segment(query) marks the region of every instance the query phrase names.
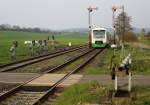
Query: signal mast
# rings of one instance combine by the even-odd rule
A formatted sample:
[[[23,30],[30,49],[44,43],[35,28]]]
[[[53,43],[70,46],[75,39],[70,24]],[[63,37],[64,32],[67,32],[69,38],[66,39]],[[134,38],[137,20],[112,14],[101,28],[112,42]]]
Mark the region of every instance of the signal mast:
[[[88,16],[88,20],[89,30],[89,47],[91,47],[91,31],[92,27],[91,20],[91,15],[92,11],[97,10],[98,10],[98,7],[93,7],[89,6],[87,9],[89,14]]]
[[[112,13],[113,11],[112,18],[113,22],[112,26],[113,24],[114,36],[114,46],[116,44],[116,40],[115,42],[116,36],[116,28],[115,30],[116,26],[115,21],[116,17],[115,16],[115,12],[120,9],[122,9],[124,12],[124,6],[112,6]]]

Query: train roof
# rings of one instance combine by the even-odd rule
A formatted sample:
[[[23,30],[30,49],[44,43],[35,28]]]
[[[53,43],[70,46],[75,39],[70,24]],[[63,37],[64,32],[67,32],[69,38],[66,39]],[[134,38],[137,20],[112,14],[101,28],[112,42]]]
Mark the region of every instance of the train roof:
[[[92,28],[92,30],[107,30],[107,29],[102,27],[98,27],[96,28]]]

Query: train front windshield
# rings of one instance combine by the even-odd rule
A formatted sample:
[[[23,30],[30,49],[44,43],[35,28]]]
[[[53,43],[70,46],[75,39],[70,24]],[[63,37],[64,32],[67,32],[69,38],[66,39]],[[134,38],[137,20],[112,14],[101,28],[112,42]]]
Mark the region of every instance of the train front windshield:
[[[94,38],[105,38],[105,30],[93,30],[93,34]]]

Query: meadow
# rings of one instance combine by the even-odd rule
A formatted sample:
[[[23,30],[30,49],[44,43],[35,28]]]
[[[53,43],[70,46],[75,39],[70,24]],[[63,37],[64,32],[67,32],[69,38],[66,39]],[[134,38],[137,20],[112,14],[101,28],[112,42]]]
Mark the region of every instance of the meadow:
[[[101,105],[101,103],[105,102],[109,102],[118,103],[120,104],[112,104],[115,105],[150,105],[150,87],[132,87],[131,98],[131,102],[128,98],[124,98],[120,97],[120,99],[118,98],[120,100],[112,100],[111,102],[111,99],[108,94],[113,90],[113,88],[110,84],[109,86],[104,86],[99,83],[100,82],[94,81],[90,81],[90,82],[74,84],[75,85],[70,86],[64,90],[61,96],[59,97],[54,105]],[[46,104],[43,105],[49,105],[48,100]]]
[[[65,89],[61,96],[58,99],[55,105],[99,105],[99,103],[103,102],[103,101],[107,96],[108,91],[109,87],[105,87],[101,85],[96,81],[90,81],[92,82],[81,83],[75,84]],[[51,103],[48,103],[44,105],[48,105]]]
[[[142,48],[133,47],[129,45],[125,45],[125,50],[124,48],[125,56],[127,56],[130,52],[131,56],[132,62],[131,68],[131,72],[134,74],[143,75],[150,75],[150,49]],[[114,52],[114,50],[109,48],[110,49],[105,50],[105,52],[99,55],[94,59],[98,62],[94,62],[90,64],[86,67],[84,68],[84,72],[80,72],[86,75],[91,74],[97,75],[100,74],[110,74],[111,70],[110,69],[111,60]],[[116,56],[115,61],[118,65],[121,60],[120,55],[121,57],[121,48],[120,50],[119,48],[115,50],[115,54]]]
[[[17,48],[17,60],[25,59],[26,58],[31,57],[30,55],[30,51],[27,45],[24,44],[24,41],[31,40],[29,41],[34,40],[44,40],[48,38],[49,37],[51,42],[52,38],[51,39],[52,34],[46,33],[40,33],[28,32],[24,32],[8,31],[0,31],[0,64],[3,64],[11,62],[10,58],[10,54],[9,50],[11,46],[13,41],[18,41],[19,45]],[[58,43],[57,46],[61,46],[66,45],[70,42],[74,45],[79,44],[86,43],[88,38],[87,39],[87,35],[84,34],[84,35],[77,33],[67,33],[63,32],[65,33],[57,34],[55,35],[55,39]],[[52,47],[52,45],[50,44],[48,44],[49,48],[50,51]]]

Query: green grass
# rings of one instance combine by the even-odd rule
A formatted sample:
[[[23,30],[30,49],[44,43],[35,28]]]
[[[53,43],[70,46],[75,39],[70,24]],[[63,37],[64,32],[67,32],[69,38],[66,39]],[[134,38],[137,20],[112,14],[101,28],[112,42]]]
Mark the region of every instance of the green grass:
[[[150,74],[150,49],[134,49],[133,54],[133,64],[132,69],[135,74],[137,73],[138,74]]]
[[[55,105],[86,105],[95,104],[99,104],[105,100],[107,100],[108,96],[108,91],[112,90],[112,87],[110,86],[103,86],[99,84],[99,83],[95,81],[90,81],[92,82],[80,83],[76,84],[69,87],[65,89],[61,96],[57,100]],[[150,103],[150,87],[134,87],[132,88],[131,97],[131,102],[126,102],[131,104],[125,104],[127,105],[149,105]],[[126,98],[121,98],[121,99],[125,100],[121,102],[127,101],[126,100]],[[124,103],[120,104],[118,105],[124,105]]]
[[[133,74],[150,75],[150,49],[134,48],[127,45],[125,47],[125,53],[126,57],[129,53],[131,53],[132,63],[132,65],[131,70]],[[84,74],[95,74],[93,75],[102,74],[109,74],[111,73],[110,66],[111,58],[113,54],[113,49],[105,49],[107,50],[103,53],[102,53],[95,58],[96,59],[92,61],[94,62],[91,62],[88,66],[84,68],[83,73]],[[120,57],[121,49],[116,49],[115,51],[115,55],[119,56],[117,58],[116,56],[115,62],[119,63],[120,61]]]
[[[150,105],[150,87],[132,87],[132,90],[130,94],[130,97],[115,97],[112,99],[113,105]]]
[[[95,82],[91,81],[93,82],[84,83],[76,84],[71,86],[67,88],[66,88],[61,97],[59,97],[58,102],[57,100],[56,105],[84,105],[86,103],[90,103],[95,104],[100,103],[105,96],[105,95],[107,92],[107,88],[106,88],[102,86],[97,82],[93,81]]]
[[[56,105],[84,105],[99,104],[108,98],[109,101],[110,99],[108,97],[108,91],[113,89],[112,88],[111,86],[103,86],[99,84],[99,83],[95,81],[90,81],[92,82],[83,83],[79,83],[71,86],[65,89],[61,96],[58,99],[55,104]],[[120,100],[116,100],[117,102],[120,101],[117,105],[150,105],[150,87],[133,87],[132,90],[131,94],[131,98],[121,98]],[[128,99],[130,100],[132,101],[128,101]],[[125,103],[126,101],[126,104]]]
[[[82,74],[88,75],[89,74],[93,74],[91,75],[95,74],[93,75],[106,74],[110,74],[110,72],[111,72],[109,68],[110,68],[110,64],[111,58],[113,54],[113,50],[111,49],[106,49],[105,51],[101,53],[97,56],[96,56],[94,60],[93,61],[92,60],[90,64],[83,68]]]
[[[150,40],[148,39],[142,39],[144,40],[140,40],[139,42],[149,45],[150,45]]]
[[[133,105],[150,105],[150,87],[136,87],[133,91],[134,94],[136,95],[135,100],[132,104]]]
[[[24,41],[27,40],[42,40],[47,39],[48,35],[49,36],[51,41],[51,35],[47,33],[39,33],[27,32],[23,32],[7,31],[0,31],[0,59],[1,57],[0,61],[0,65],[1,64],[9,63],[10,61],[10,54],[9,50],[11,46],[12,42],[12,41],[17,40],[19,43],[19,45],[17,49],[17,60],[20,60],[25,58],[30,57],[30,52],[27,46],[25,44],[24,46]],[[59,46],[66,45],[70,42],[72,42],[73,46],[75,44],[81,44],[87,42],[87,37],[86,35],[82,35],[78,33],[64,33],[60,35],[55,35],[55,38],[59,43],[58,47]],[[53,47],[50,44],[49,43],[49,48]]]
[[[125,53],[126,57],[129,53],[131,54],[132,64],[131,70],[133,74],[142,74],[140,75],[145,74],[143,75],[148,74],[149,76],[150,72],[150,65],[149,67],[150,61],[150,55],[149,51],[150,53],[150,49],[136,48],[131,47],[127,45],[125,47]],[[120,50],[117,50],[116,53],[118,55],[120,54]],[[119,58],[118,56],[118,60],[119,62]]]

